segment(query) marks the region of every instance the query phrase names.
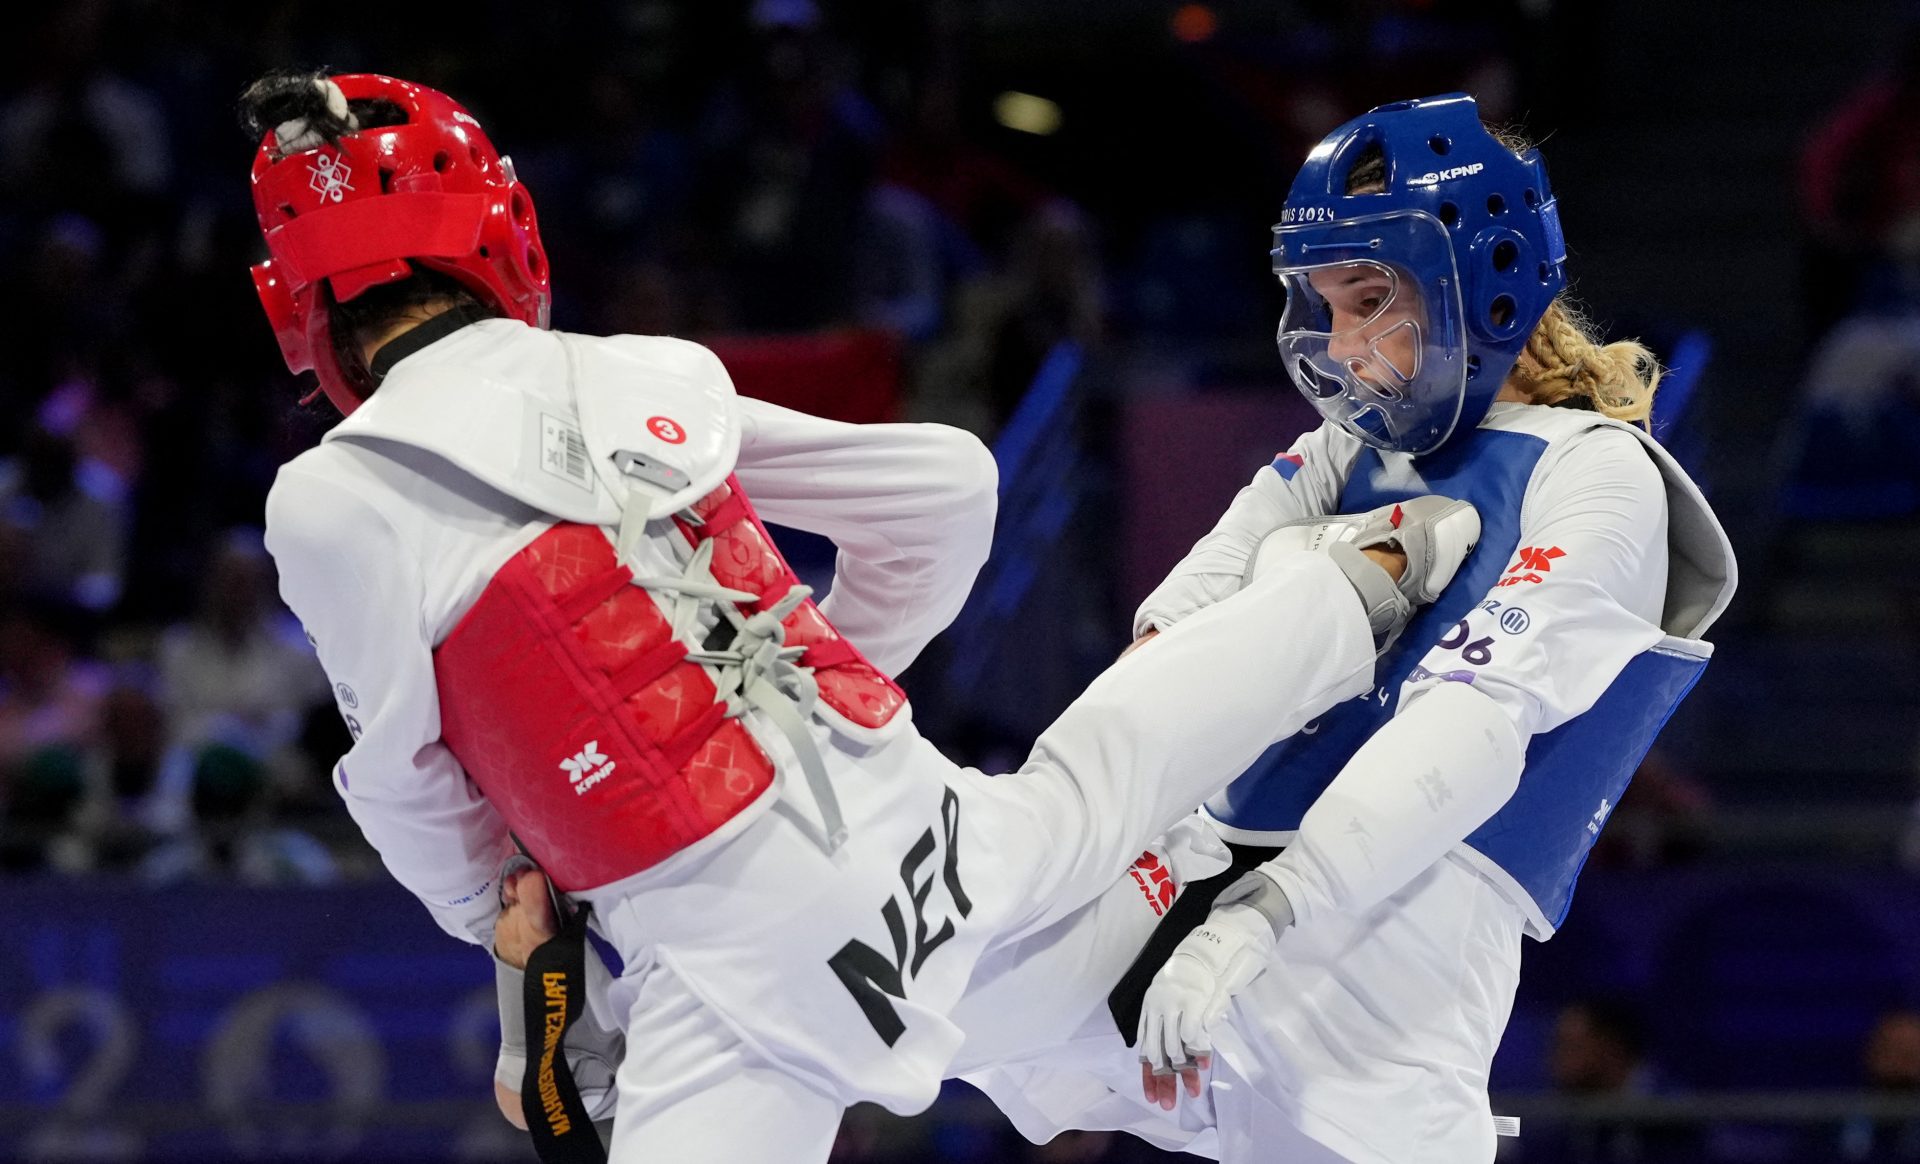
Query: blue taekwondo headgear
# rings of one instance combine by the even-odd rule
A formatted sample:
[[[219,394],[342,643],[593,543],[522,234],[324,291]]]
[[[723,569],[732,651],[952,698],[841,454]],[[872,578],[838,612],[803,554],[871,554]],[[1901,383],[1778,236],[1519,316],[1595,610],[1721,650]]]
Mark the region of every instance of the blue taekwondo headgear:
[[[1565,283],[1565,245],[1542,161],[1536,150],[1517,156],[1486,131],[1470,96],[1452,94],[1381,106],[1335,130],[1314,147],[1293,185],[1274,233],[1273,268],[1288,294],[1277,339],[1288,374],[1322,415],[1378,449],[1427,453],[1480,423],[1531,333]],[[1385,166],[1384,191],[1347,194],[1348,175],[1369,148],[1377,146]]]

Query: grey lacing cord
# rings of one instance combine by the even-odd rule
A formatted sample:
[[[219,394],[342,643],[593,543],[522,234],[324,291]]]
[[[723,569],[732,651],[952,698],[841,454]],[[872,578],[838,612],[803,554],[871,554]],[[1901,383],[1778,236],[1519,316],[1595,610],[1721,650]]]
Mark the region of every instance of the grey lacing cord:
[[[829,855],[835,853],[848,836],[844,818],[816,740],[808,724],[818,697],[818,686],[811,669],[798,664],[807,648],[786,645],[783,619],[812,595],[811,587],[795,583],[772,607],[746,616],[737,604],[760,602],[760,595],[722,585],[710,573],[715,542],[708,540],[699,544],[680,576],[634,576],[633,585],[673,596],[669,620],[674,637],[684,642],[697,630],[702,605],[709,605],[733,626],[733,639],[726,647],[689,649],[687,659],[715,668],[716,697],[726,703],[728,718],[739,718],[749,707],[760,711],[782,732],[792,748],[821,814],[821,826],[793,812],[786,815]],[[624,509],[616,544],[622,561],[630,562],[645,524],[643,499],[635,492]]]

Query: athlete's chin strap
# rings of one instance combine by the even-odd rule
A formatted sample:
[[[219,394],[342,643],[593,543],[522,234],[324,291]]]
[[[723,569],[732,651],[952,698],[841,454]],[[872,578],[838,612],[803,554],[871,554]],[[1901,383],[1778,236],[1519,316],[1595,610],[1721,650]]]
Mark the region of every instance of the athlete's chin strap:
[[[732,628],[731,640],[717,646],[709,643],[688,651],[686,659],[715,668],[716,696],[726,702],[728,717],[737,718],[750,708],[761,711],[785,736],[799,762],[822,818],[820,826],[794,812],[784,813],[830,856],[844,843],[848,831],[823,758],[808,724],[818,697],[818,686],[811,669],[798,664],[806,647],[785,645],[785,618],[812,595],[811,587],[797,584],[769,608],[743,615],[741,605],[760,603],[760,595],[723,586],[710,573],[715,542],[700,542],[680,576],[634,576],[633,585],[673,596],[669,618],[674,637],[685,643],[698,634],[701,607],[710,605]],[[621,561],[630,563],[645,527],[645,497],[635,489],[625,505],[615,545]],[[689,511],[682,517],[697,524],[700,520]]]

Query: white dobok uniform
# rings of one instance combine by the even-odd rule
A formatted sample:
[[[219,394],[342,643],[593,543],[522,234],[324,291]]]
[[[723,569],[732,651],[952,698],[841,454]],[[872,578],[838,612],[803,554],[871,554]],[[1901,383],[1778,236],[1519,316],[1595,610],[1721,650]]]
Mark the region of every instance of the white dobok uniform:
[[[1382,1164],[1492,1160],[1495,1142],[1486,1079],[1517,989],[1522,934],[1546,940],[1564,915],[1574,876],[1619,792],[1553,804],[1583,763],[1545,744],[1611,693],[1640,681],[1635,659],[1701,665],[1707,644],[1694,642],[1731,599],[1735,568],[1723,532],[1685,474],[1641,432],[1588,412],[1500,402],[1459,448],[1421,458],[1375,452],[1331,424],[1310,432],[1243,490],[1224,516],[1139,608],[1135,631],[1174,630],[1233,594],[1253,548],[1279,523],[1431,491],[1475,501],[1484,526],[1480,548],[1432,608],[1436,623],[1413,622],[1404,654],[1382,658],[1378,687],[1305,729],[1205,808],[1200,818],[1228,840],[1286,849],[1266,866],[1296,913],[1267,969],[1236,997],[1214,1038],[1211,1086],[1170,1114],[1142,1100],[1138,1050],[1124,1046],[1103,1001],[1152,925],[1119,910],[1066,919],[1013,955],[983,964],[959,1018],[975,1038],[958,1064],[1034,1141],[1066,1128],[1114,1128],[1228,1162],[1345,1160]],[[1054,992],[1066,1013],[1048,1029],[1024,1033],[991,1025],[993,1008],[1037,988]],[[1313,750],[1353,715],[1374,716],[1320,754]],[[1679,696],[1660,693],[1643,736],[1648,741]],[[1587,728],[1637,730],[1601,704]],[[1620,759],[1622,786],[1639,752]]]
[[[931,1103],[964,1038],[952,1013],[977,962],[1077,911],[1126,874],[1148,845],[1276,741],[1371,683],[1375,649],[1354,590],[1328,557],[1297,552],[1231,599],[1194,614],[1101,675],[1044,735],[1018,773],[993,778],[949,762],[906,721],[887,739],[850,739],[816,714],[804,723],[844,815],[848,838],[833,851],[819,842],[824,814],[785,734],[758,705],[737,712],[777,769],[772,790],[704,839],[622,881],[577,892],[625,963],[610,999],[629,1051],[617,1075],[616,1159],[824,1161],[844,1105],[870,1100],[907,1114]],[[311,635],[356,741],[334,773],[338,791],[387,866],[453,936],[488,946],[497,910],[495,875],[511,846],[506,825],[441,739],[435,653],[505,564],[559,520],[616,530],[624,514],[646,525],[626,563],[639,579],[682,576],[690,551],[669,520],[733,474],[765,520],[826,535],[840,551],[826,615],[879,669],[897,673],[958,611],[990,544],[996,467],[976,439],[940,425],[842,425],[735,396],[718,359],[699,345],[661,337],[581,337],[494,319],[468,326],[398,361],[371,399],[280,472],[268,503],[268,539],[286,600]],[[872,975],[859,993],[829,962],[857,944]],[[673,472],[644,481],[614,459],[619,450],[641,450]],[[1151,920],[1150,901],[1137,892],[1131,909]],[[526,773],[526,780],[567,780],[559,770]],[[676,598],[648,589],[664,613]]]

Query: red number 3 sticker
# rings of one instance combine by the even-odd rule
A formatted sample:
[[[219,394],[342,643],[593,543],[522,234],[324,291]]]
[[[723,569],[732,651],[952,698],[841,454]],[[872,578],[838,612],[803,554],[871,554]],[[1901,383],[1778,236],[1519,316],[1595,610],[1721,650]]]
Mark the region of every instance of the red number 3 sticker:
[[[662,416],[654,416],[647,421],[647,427],[654,436],[668,443],[679,444],[686,440],[686,431],[672,419]]]

